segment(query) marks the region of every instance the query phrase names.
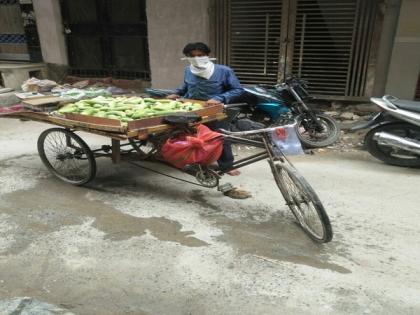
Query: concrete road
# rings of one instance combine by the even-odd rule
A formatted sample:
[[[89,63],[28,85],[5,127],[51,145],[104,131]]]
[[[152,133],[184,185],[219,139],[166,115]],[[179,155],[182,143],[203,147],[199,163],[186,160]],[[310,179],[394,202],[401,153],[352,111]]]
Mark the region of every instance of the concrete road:
[[[363,153],[325,153],[292,159],[319,194],[331,219],[335,235],[332,242],[325,245],[314,245],[296,225],[273,181],[266,161],[244,169],[242,176],[230,180],[254,192],[255,198],[242,201],[231,200],[214,191],[182,183],[127,165],[114,166],[106,159],[98,163],[98,177],[87,187],[73,187],[53,178],[41,163],[36,150],[36,138],[48,125],[2,119],[0,127],[0,300],[28,296],[66,309],[75,314],[375,314],[420,314],[420,202],[419,191],[420,171],[387,166]],[[93,147],[107,139],[83,135]]]

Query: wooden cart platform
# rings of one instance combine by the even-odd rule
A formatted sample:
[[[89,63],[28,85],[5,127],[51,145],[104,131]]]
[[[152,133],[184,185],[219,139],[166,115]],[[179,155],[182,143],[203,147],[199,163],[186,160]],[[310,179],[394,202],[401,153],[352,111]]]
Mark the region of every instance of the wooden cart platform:
[[[129,123],[128,126],[122,126],[118,120],[107,119],[77,114],[66,114],[66,116],[58,116],[50,113],[27,110],[23,110],[8,113],[0,114],[0,118],[11,118],[24,119],[52,124],[77,131],[83,131],[108,137],[117,140],[126,140],[132,138],[140,140],[144,140],[151,134],[156,134],[163,133],[173,128],[173,127],[163,122],[164,117],[156,117],[138,120]],[[217,120],[221,120],[225,118],[223,111],[223,105],[218,105],[214,106],[208,106],[194,112],[203,118],[199,123],[206,123]]]

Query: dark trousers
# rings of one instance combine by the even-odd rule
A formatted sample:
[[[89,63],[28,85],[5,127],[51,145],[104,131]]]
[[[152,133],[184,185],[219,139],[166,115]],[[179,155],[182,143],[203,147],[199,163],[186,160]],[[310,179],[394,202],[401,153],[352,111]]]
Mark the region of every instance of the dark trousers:
[[[223,169],[227,169],[228,168],[233,164],[234,160],[234,158],[232,150],[232,145],[229,140],[225,140],[223,146],[223,150],[221,155],[218,161],[219,166]],[[229,121],[230,120],[226,119],[221,121],[212,122],[206,125],[212,130],[217,131],[217,129],[222,129],[229,130]]]

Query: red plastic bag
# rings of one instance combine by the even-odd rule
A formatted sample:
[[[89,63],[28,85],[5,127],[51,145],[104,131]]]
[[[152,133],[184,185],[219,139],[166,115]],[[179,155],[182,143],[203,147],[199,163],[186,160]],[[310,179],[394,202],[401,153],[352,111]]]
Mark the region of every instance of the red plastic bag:
[[[212,131],[204,125],[199,125],[197,128],[197,134],[193,135],[184,134],[174,138],[168,139],[162,148],[161,153],[164,160],[179,168],[183,168],[188,164],[195,164],[208,165],[217,161],[221,155],[223,148],[223,138],[219,133]]]
[[[18,105],[15,105],[7,107],[0,107],[0,115],[5,115],[22,111],[24,110],[24,106],[20,104],[16,104]]]

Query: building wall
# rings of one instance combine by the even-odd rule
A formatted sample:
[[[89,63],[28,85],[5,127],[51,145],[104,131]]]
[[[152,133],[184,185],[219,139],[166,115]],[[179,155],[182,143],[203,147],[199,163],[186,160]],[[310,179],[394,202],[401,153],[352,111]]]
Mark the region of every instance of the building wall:
[[[66,47],[59,1],[55,0],[33,0],[33,4],[35,12],[42,54],[44,62],[61,65],[67,65],[68,63]]]
[[[0,60],[20,60],[25,61],[29,60],[29,56],[25,37],[25,33],[23,25],[23,21],[19,4],[17,1],[4,1],[0,3]]]
[[[416,86],[420,70],[420,20],[419,16],[420,10],[420,0],[403,0],[400,12],[397,31],[394,43],[388,76],[385,93],[390,94],[402,99],[413,99],[415,94]]]
[[[173,88],[178,86],[182,83],[184,70],[186,63],[179,59],[183,57],[182,50],[186,43],[201,41],[209,43],[209,0],[147,0],[148,31],[150,64],[151,71],[152,87],[159,88]]]

